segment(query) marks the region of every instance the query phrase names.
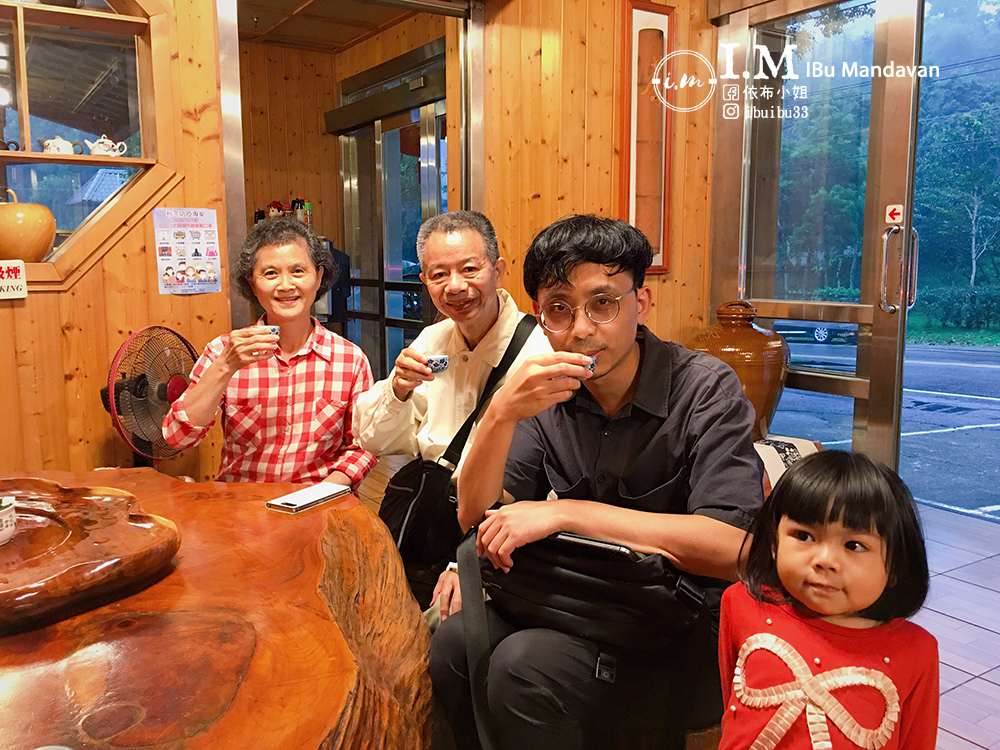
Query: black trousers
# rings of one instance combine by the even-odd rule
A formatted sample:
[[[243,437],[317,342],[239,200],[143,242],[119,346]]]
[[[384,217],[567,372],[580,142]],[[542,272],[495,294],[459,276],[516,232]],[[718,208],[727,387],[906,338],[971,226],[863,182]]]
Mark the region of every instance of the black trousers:
[[[487,697],[498,750],[578,750],[614,747],[616,742],[633,737],[643,739],[632,746],[662,750],[683,750],[686,730],[707,726],[719,720],[722,710],[717,658],[718,635],[707,615],[694,632],[666,654],[615,655],[615,683],[596,678],[596,668],[601,649],[591,641],[548,629],[520,629],[486,605],[492,651],[487,678]],[[445,619],[431,640],[430,669],[435,696],[449,722],[458,750],[481,750],[473,713],[467,664],[462,612]]]

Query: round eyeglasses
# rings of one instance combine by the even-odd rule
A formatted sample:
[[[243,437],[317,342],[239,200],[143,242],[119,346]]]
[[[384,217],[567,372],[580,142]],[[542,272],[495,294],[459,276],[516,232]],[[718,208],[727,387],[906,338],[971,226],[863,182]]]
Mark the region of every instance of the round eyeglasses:
[[[564,302],[556,301],[550,303],[541,308],[540,315],[540,321],[542,326],[551,333],[563,333],[573,325],[577,311],[582,307],[587,317],[595,324],[606,324],[615,320],[620,310],[620,300],[636,289],[632,289],[620,295],[600,294],[590,298],[585,304],[571,307]]]

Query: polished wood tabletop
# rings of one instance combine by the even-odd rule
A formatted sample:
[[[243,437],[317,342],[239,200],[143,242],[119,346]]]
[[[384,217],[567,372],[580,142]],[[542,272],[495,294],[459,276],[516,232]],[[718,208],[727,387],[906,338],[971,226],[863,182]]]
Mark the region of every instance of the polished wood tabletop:
[[[32,475],[71,487],[114,487],[135,495],[138,509],[171,520],[180,531],[181,545],[172,562],[151,580],[134,583],[125,591],[97,594],[43,620],[7,630],[0,638],[0,749],[62,745],[79,750],[115,748],[249,748],[301,750],[316,748],[427,748],[431,733],[431,691],[427,668],[429,634],[406,584],[401,561],[382,522],[353,497],[345,497],[293,516],[265,509],[265,501],[298,488],[294,485],[186,483],[147,468],[84,473],[44,472]]]

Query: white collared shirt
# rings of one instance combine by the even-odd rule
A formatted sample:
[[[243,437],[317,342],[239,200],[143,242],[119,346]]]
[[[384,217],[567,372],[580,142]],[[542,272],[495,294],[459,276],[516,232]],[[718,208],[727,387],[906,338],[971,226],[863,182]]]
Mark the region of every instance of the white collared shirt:
[[[500,289],[500,309],[497,321],[475,348],[470,350],[456,323],[448,319],[425,328],[410,346],[425,354],[447,354],[450,359],[448,369],[434,377],[433,381],[419,385],[405,402],[397,399],[392,388],[392,375],[378,382],[356,401],[354,416],[354,434],[363,448],[378,455],[402,454],[413,458],[419,455],[426,460],[437,460],[444,453],[454,436],[474,409],[491,371],[500,361],[522,315],[508,293]],[[536,326],[500,384],[528,357],[552,351],[540,327]],[[463,452],[463,459],[474,439],[478,425],[474,425]]]

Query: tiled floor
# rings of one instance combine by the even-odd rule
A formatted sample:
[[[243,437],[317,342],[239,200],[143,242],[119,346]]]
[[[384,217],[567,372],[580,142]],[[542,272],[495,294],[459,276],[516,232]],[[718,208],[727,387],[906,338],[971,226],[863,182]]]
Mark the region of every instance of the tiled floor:
[[[941,663],[941,698],[938,743],[938,750],[974,750],[978,748],[1000,749],[1000,524],[923,506],[921,510],[932,576],[930,593],[924,609],[913,619],[934,634],[939,643]]]

